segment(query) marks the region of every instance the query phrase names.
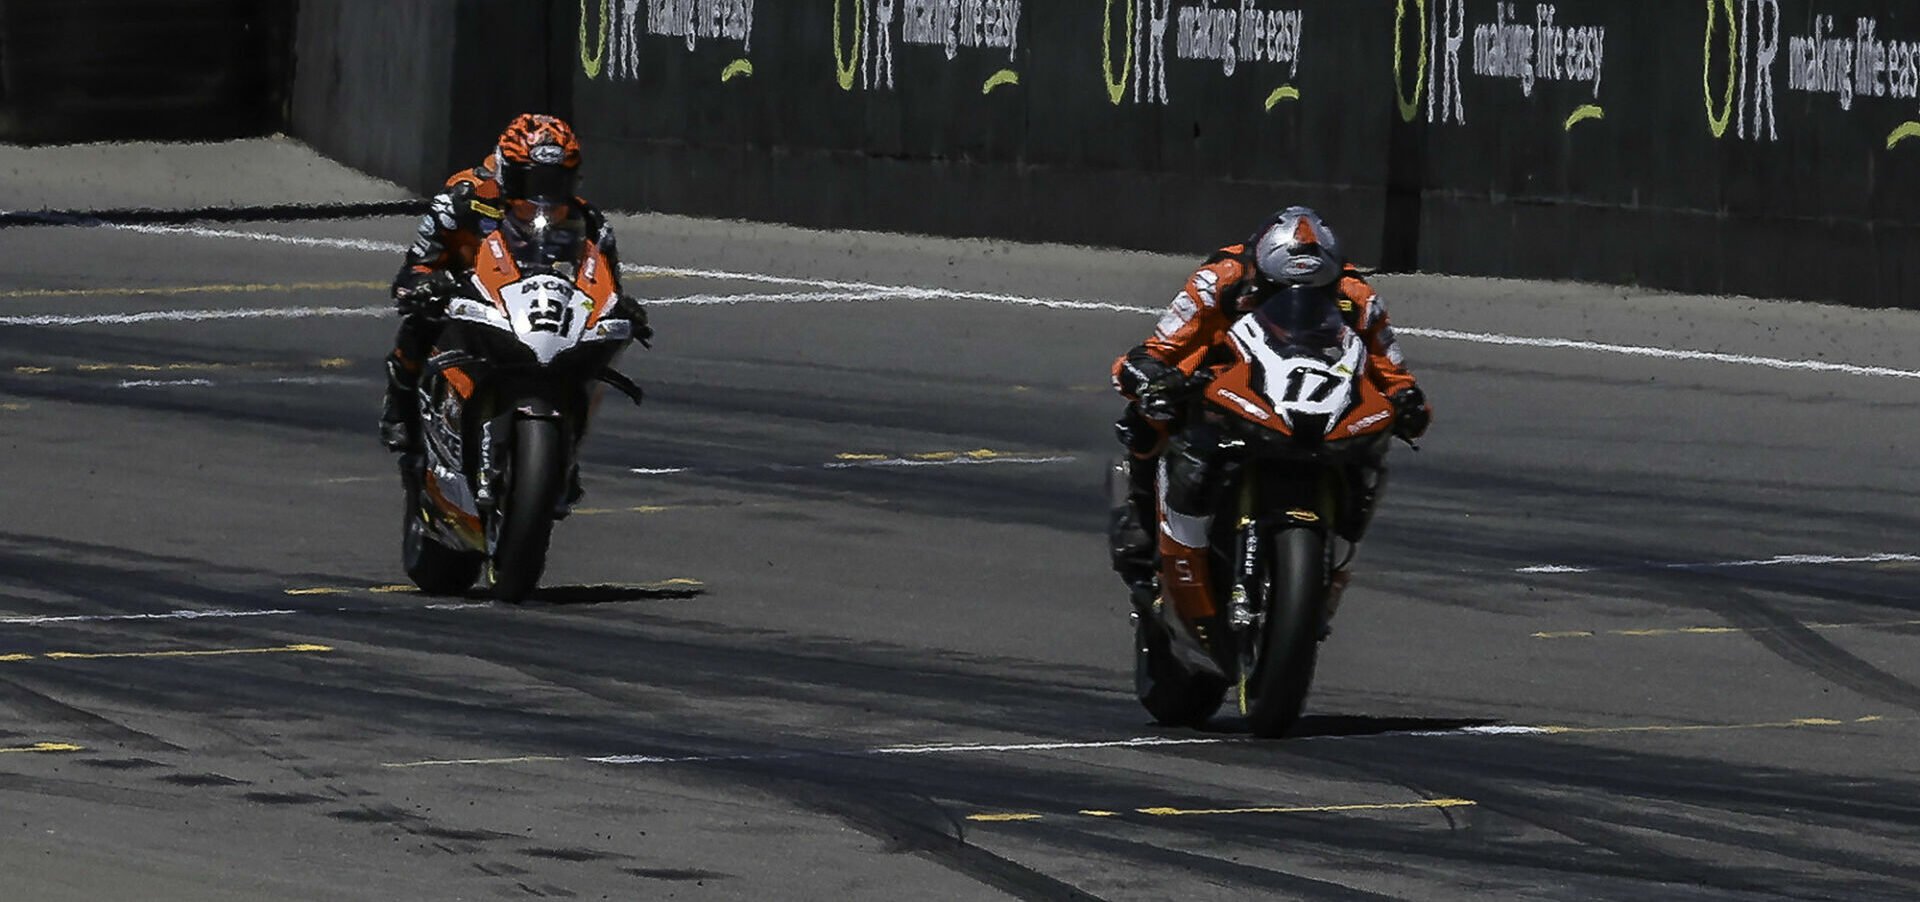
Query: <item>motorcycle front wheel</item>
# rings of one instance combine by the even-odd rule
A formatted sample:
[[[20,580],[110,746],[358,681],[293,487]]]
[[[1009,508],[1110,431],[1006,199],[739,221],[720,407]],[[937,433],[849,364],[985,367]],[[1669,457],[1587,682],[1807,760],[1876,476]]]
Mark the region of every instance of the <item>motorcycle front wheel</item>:
[[[1253,734],[1272,739],[1284,735],[1300,716],[1313,676],[1321,630],[1327,585],[1325,540],[1319,533],[1307,528],[1286,528],[1274,533],[1267,549],[1265,601],[1259,657],[1253,673],[1247,676],[1242,688],[1244,709]]]
[[[509,601],[522,601],[532,593],[543,571],[555,513],[565,490],[567,448],[560,422],[546,419],[522,419],[514,421],[513,449],[497,514],[492,519],[496,539],[488,569],[489,587],[496,598]]]

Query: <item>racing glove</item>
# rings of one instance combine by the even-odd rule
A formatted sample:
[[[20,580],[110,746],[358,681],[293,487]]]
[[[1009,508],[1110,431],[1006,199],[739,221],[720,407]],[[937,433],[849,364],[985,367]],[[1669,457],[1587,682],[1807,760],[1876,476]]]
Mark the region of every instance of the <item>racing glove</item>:
[[[452,273],[441,269],[414,280],[409,284],[396,287],[393,294],[396,310],[403,316],[434,316],[444,312],[447,302],[457,291],[458,281]]]
[[[1194,380],[1178,368],[1168,367],[1167,371],[1142,384],[1138,390],[1139,408],[1142,414],[1151,420],[1169,420],[1176,414],[1176,402],[1186,395]]]
[[[1432,411],[1422,390],[1416,384],[1396,392],[1388,399],[1394,409],[1395,417],[1393,431],[1396,436],[1408,440],[1417,439],[1425,433],[1431,421]]]
[[[615,297],[614,313],[618,316],[632,321],[632,336],[644,346],[650,348],[650,340],[655,332],[648,323],[648,314],[637,298],[626,294],[620,294]]]

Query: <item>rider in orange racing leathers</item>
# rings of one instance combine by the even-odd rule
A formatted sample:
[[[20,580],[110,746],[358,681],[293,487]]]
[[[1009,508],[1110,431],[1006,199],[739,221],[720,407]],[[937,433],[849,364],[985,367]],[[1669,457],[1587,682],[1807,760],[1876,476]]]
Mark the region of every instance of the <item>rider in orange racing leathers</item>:
[[[1176,423],[1173,399],[1189,386],[1190,368],[1240,315],[1255,310],[1269,293],[1294,287],[1334,291],[1345,322],[1364,340],[1368,354],[1368,376],[1395,408],[1395,434],[1411,440],[1425,432],[1432,410],[1405,364],[1379,296],[1341,256],[1337,238],[1313,210],[1294,206],[1271,217],[1247,241],[1217,250],[1189,279],[1148,339],[1113,364],[1113,386],[1132,401],[1115,428],[1130,454],[1125,503],[1115,509],[1111,530],[1113,566],[1132,589],[1134,605],[1145,610],[1159,590],[1180,610],[1212,608],[1207,546],[1212,511],[1207,486],[1212,446],[1181,431],[1192,424]],[[1366,507],[1348,541],[1358,541],[1384,478],[1384,468],[1376,461],[1349,475],[1362,489]],[[1160,564],[1155,566],[1155,543],[1143,524],[1157,521]],[[1156,500],[1156,478],[1165,455],[1164,493]],[[1334,573],[1335,592],[1344,586],[1345,572]]]
[[[634,321],[634,336],[643,343],[652,335],[644,308],[619,290],[618,259],[613,231],[601,213],[575,195],[581,148],[570,125],[555,116],[522,113],[500,135],[493,153],[482,164],[449,177],[446,190],[434,198],[392,286],[392,296],[403,319],[387,364],[388,384],[381,420],[382,442],[393,451],[411,450],[417,441],[417,385],[421,368],[439,331],[439,314],[465,274],[472,269],[482,238],[500,228],[519,235],[541,234],[546,241],[567,244],[559,252],[570,258],[576,252],[571,243],[584,240],[598,247],[611,265],[619,315]],[[577,480],[569,495],[578,498]]]

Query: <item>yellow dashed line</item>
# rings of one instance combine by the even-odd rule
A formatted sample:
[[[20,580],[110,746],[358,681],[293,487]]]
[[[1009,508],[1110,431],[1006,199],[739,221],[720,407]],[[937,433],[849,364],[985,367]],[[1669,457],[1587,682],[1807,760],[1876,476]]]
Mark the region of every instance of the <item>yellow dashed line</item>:
[[[1262,814],[1337,813],[1359,811],[1379,811],[1425,809],[1439,809],[1477,805],[1475,801],[1463,799],[1438,799],[1404,803],[1376,803],[1312,806],[1272,806],[1205,809],[1184,809],[1168,807],[1135,808],[1134,812],[1153,817],[1212,816]],[[1044,814],[1021,812],[1017,813],[988,813],[969,815],[966,819],[980,822],[1006,822],[1042,820]],[[1077,812],[1082,816],[1097,817],[1119,817],[1121,812],[1106,810],[1088,809]]]
[[[66,743],[40,742],[30,746],[18,747],[0,748],[0,753],[34,753],[83,751],[84,747],[78,745]]]
[[[1176,816],[1205,816],[1224,815],[1313,813],[1377,810],[1399,810],[1429,808],[1446,808],[1476,805],[1474,801],[1462,799],[1442,799],[1407,803],[1390,803],[1284,807],[1258,807],[1211,809],[1144,808],[1135,811],[1157,817]]]
[[[251,654],[332,652],[333,648],[327,646],[308,644],[296,644],[283,646],[263,648],[205,650],[173,650],[169,651],[92,653],[72,652],[50,652],[38,655],[26,654],[13,654],[0,657],[0,661],[22,661],[40,658],[55,660],[88,660],[95,659],[200,657]]]
[[[905,459],[921,461],[949,461],[961,459],[984,460],[1012,456],[1019,456],[1025,452],[1002,451],[991,449],[975,449],[973,450],[949,450],[912,453],[900,455],[898,459]],[[844,452],[834,455],[835,459],[841,461],[882,461],[896,458],[889,454],[865,452]]]
[[[284,594],[291,595],[323,595],[346,594],[348,590],[335,587],[318,587],[314,588],[286,589]]]
[[[659,513],[679,509],[674,507],[657,505],[641,505],[624,508],[582,508],[573,510],[573,514],[577,516],[593,516],[626,513],[640,513],[644,514]]]
[[[1740,724],[1670,725],[1654,725],[1599,727],[1544,726],[1540,728],[1543,732],[1553,735],[1578,735],[1644,733],[1672,733],[1841,726],[1849,723],[1858,724],[1878,722],[1887,719],[1878,715],[1858,718],[1848,721],[1826,718],[1802,718],[1785,721]]]
[[[331,281],[325,282],[214,284],[191,286],[101,288],[71,289],[21,289],[0,291],[0,298],[49,298],[103,296],[165,296],[206,293],[238,293],[353,290],[384,290],[390,287],[388,282],[360,281]]]

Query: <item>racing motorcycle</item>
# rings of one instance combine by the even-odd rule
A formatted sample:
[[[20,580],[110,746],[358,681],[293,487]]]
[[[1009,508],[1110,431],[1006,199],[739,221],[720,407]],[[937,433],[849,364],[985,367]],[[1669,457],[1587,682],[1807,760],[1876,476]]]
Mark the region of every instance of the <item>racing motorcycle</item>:
[[[1282,736],[1300,715],[1314,673],[1318,644],[1326,637],[1337,599],[1334,574],[1348,564],[1368,522],[1385,473],[1379,465],[1392,435],[1394,407],[1367,376],[1368,356],[1363,339],[1343,320],[1335,294],[1298,288],[1273,297],[1240,318],[1192,366],[1193,378],[1176,398],[1181,422],[1202,426],[1183,435],[1213,444],[1211,475],[1202,491],[1210,492],[1214,516],[1208,540],[1213,589],[1210,610],[1178,610],[1162,596],[1134,613],[1136,690],[1140,703],[1163,725],[1197,725],[1212,716],[1235,687],[1241,713],[1259,737]],[[1124,498],[1125,472],[1116,481],[1116,499]],[[1165,498],[1166,469],[1162,467],[1160,497]]]
[[[460,594],[481,578],[493,597],[519,602],[531,593],[544,569],[552,525],[570,511],[569,491],[577,479],[575,451],[599,396],[598,383],[608,383],[639,404],[641,389],[611,367],[634,335],[634,321],[622,315],[609,260],[592,241],[540,217],[524,228],[504,225],[481,239],[474,269],[448,297],[437,339],[418,382],[419,448],[399,459],[406,504],[402,547],[404,568],[415,585],[428,594]]]

